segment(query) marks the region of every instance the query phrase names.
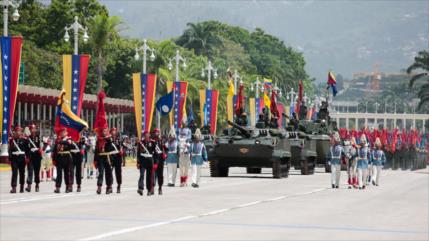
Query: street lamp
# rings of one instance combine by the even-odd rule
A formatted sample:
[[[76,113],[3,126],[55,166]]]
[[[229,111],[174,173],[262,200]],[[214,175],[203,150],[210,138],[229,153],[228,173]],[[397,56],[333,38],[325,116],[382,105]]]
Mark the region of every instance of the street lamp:
[[[378,113],[378,108],[380,104],[377,102],[375,102],[375,112]]]
[[[181,56],[178,49],[177,51],[176,49],[176,55],[174,57],[170,58],[169,57],[168,69],[171,70],[173,69],[172,61],[175,60],[176,62],[176,74],[175,81],[178,82],[179,80],[179,65],[181,60],[183,63],[182,65],[183,69],[186,69],[187,65],[186,64],[186,59]]]
[[[149,47],[145,38],[143,42],[143,46],[140,47],[135,49],[136,53],[134,57],[136,59],[134,60],[139,60],[140,57],[138,52],[141,51],[143,52],[143,70],[142,68],[143,74],[146,74],[147,64],[146,65],[147,55],[147,51],[151,51],[151,53],[150,58],[149,56],[150,61],[154,61],[156,57],[154,53],[155,51],[154,49]]]
[[[3,0],[2,4],[3,6],[3,17],[4,27],[3,34],[4,36],[8,36],[8,11],[9,5],[13,7],[11,8],[14,8],[14,13],[13,11],[12,17],[13,21],[18,21],[20,17],[20,15],[18,11],[18,8],[20,4],[20,1],[12,0]]]
[[[239,75],[237,70],[235,70],[233,75],[234,81],[234,93],[237,93],[237,82],[239,78],[241,79],[240,75]]]
[[[78,53],[78,44],[79,30],[81,30],[84,32],[83,39],[84,43],[88,42],[89,36],[87,31],[88,31],[87,27],[82,26],[78,21],[78,17],[76,15],[74,18],[74,22],[72,25],[64,27],[65,31],[64,39],[67,43],[70,39],[70,37],[68,31],[69,30],[73,30],[74,34],[74,54],[77,55]]]
[[[211,61],[209,59],[208,64],[205,68],[202,69],[201,75],[204,79],[205,75],[205,70],[209,71],[208,72],[208,89],[211,89],[211,71],[215,72],[213,73],[213,77],[216,79],[218,75],[217,73],[217,69],[215,69],[212,65]]]

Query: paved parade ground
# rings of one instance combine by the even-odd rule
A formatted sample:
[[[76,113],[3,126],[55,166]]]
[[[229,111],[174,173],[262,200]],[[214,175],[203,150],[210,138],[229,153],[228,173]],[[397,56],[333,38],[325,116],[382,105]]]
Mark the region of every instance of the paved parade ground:
[[[329,175],[319,170],[315,175],[303,176],[294,170],[288,179],[271,179],[270,169],[264,169],[263,175],[245,174],[245,169],[232,168],[228,178],[208,178],[208,169],[204,169],[202,183],[199,189],[174,187],[164,187],[164,196],[140,196],[136,193],[137,169],[128,166],[124,171],[124,182],[122,194],[95,195],[95,180],[84,180],[82,192],[69,194],[62,193],[57,195],[53,193],[53,182],[41,183],[41,193],[9,194],[10,171],[0,171],[0,240],[195,240],[348,240],[429,240],[428,206],[429,200],[429,177],[427,169],[418,171],[386,171],[382,173],[381,186],[377,187],[372,186],[366,190],[348,190],[346,184],[335,190],[329,187]],[[344,183],[345,171],[342,175]]]

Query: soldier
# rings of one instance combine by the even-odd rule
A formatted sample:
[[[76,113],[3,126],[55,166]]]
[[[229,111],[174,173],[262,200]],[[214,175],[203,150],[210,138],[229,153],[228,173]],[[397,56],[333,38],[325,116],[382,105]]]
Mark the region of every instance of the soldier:
[[[201,142],[201,133],[199,129],[197,129],[194,136],[195,137],[193,142],[190,147],[190,151],[192,170],[192,187],[197,188],[199,187],[201,172],[201,166],[204,164],[202,163],[207,161],[207,154],[205,146],[203,142]]]
[[[117,185],[117,193],[121,193],[122,175],[123,155],[123,151],[120,139],[116,128],[112,128],[110,132],[112,136],[112,141],[113,139],[112,146],[114,147],[114,151],[112,152],[113,160],[113,166],[115,170],[115,174]]]
[[[341,164],[342,160],[345,156],[345,153],[343,148],[340,143],[341,142],[339,134],[336,132],[334,135],[333,140],[333,144],[330,149],[329,162],[331,166],[331,180],[332,188],[339,188],[340,177],[341,171]]]
[[[152,140],[154,141],[155,147],[155,151],[153,155],[154,165],[154,176],[155,178],[154,183],[154,187],[155,185],[156,180],[158,184],[158,194],[162,196],[163,175],[164,166],[164,162],[166,158],[166,154],[167,148],[165,144],[160,135],[160,130],[156,127],[152,132]]]
[[[176,138],[175,128],[171,128],[169,133],[168,136],[168,140],[167,145],[168,153],[166,161],[167,165],[168,183],[169,188],[170,187],[174,187],[175,185],[177,171],[177,167],[179,160],[179,144]]]
[[[358,177],[358,181],[359,189],[365,189],[367,177],[368,163],[370,159],[370,151],[367,142],[366,135],[362,133],[360,140],[360,144],[358,148],[357,167]]]
[[[183,187],[187,185],[187,181],[189,168],[190,164],[190,159],[189,150],[191,138],[191,133],[189,129],[187,128],[185,124],[184,124],[182,129],[180,129],[179,134],[179,147],[180,153],[179,157],[180,179],[180,186]]]
[[[98,170],[97,185],[97,189],[96,193],[101,195],[101,188],[103,184],[103,178],[105,174],[106,188],[106,194],[112,193],[112,189],[113,177],[112,169],[113,161],[115,153],[115,148],[113,144],[113,140],[109,132],[108,128],[103,128],[103,137],[98,143],[95,155],[96,158],[95,165]]]
[[[27,166],[28,173],[27,182],[27,187],[24,189],[28,192],[31,192],[31,188],[33,177],[34,174],[35,190],[37,192],[39,192],[40,174],[41,163],[42,157],[41,149],[42,149],[41,141],[40,137],[37,132],[37,127],[33,124],[28,127],[29,128],[31,132],[30,136],[26,139],[28,139],[29,149],[30,150],[29,155],[29,162]]]
[[[57,174],[54,193],[60,193],[60,190],[62,182],[63,175],[64,173],[64,179],[66,186],[65,192],[67,193],[71,192],[71,186],[72,178],[71,174],[72,162],[72,157],[70,151],[72,148],[72,140],[68,137],[67,128],[63,127],[59,129],[59,134],[56,141],[53,154],[53,162],[55,167],[56,165]]]
[[[155,151],[155,146],[154,141],[150,139],[150,134],[148,131],[144,131],[142,139],[137,145],[137,153],[138,157],[137,166],[140,172],[140,176],[138,182],[138,188],[137,193],[143,196],[145,172],[146,174],[146,181],[147,195],[149,196],[154,194],[153,189],[154,176],[153,175],[153,155]]]
[[[91,179],[93,178],[94,168],[94,163],[96,147],[96,136],[93,132],[92,134],[90,134],[87,141],[88,141],[87,145],[88,147],[86,163],[87,173],[87,179]]]
[[[20,193],[24,193],[25,173],[25,166],[27,161],[27,157],[29,152],[28,146],[28,142],[23,136],[23,129],[19,126],[14,127],[14,133],[13,138],[10,139],[9,148],[9,159],[11,163],[12,171],[11,185],[11,189],[10,193],[16,193],[17,179],[19,174]]]
[[[348,188],[351,189],[352,187],[356,187],[357,183],[357,174],[356,170],[357,156],[357,149],[356,142],[354,137],[351,137],[347,144],[349,145],[346,152],[346,156],[348,160],[347,164],[348,182]]]
[[[372,184],[376,186],[380,185],[379,184],[380,175],[382,168],[385,164],[386,158],[385,154],[381,147],[382,146],[381,142],[379,138],[376,138],[375,145],[375,147],[371,154],[372,170]]]
[[[82,171],[83,153],[83,143],[84,139],[82,136],[81,139],[78,144],[74,141],[72,141],[72,149],[70,150],[72,157],[71,178],[71,190],[72,192],[72,187],[74,183],[74,176],[76,179],[77,187],[76,191],[79,192],[81,191]]]

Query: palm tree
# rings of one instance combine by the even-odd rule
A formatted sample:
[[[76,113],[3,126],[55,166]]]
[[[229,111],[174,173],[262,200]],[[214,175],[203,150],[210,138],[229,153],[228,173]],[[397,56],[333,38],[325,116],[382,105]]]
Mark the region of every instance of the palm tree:
[[[103,73],[105,68],[106,62],[106,55],[105,51],[106,47],[110,45],[118,35],[118,27],[122,22],[120,18],[116,16],[109,17],[108,15],[103,13],[95,16],[89,23],[90,38],[91,42],[90,42],[93,53],[96,59],[97,86],[97,93],[102,90],[103,86]]]
[[[222,42],[218,34],[216,33],[220,27],[220,23],[210,21],[212,22],[194,23],[187,23],[188,29],[184,33],[176,42],[177,44],[190,49],[194,50],[196,55],[202,55],[209,56],[211,53],[214,47],[221,45]]]
[[[424,103],[429,102],[429,80],[428,76],[429,70],[429,52],[425,50],[424,51],[420,51],[414,60],[414,63],[408,67],[407,72],[409,74],[415,70],[420,70],[420,72],[416,74],[410,79],[409,83],[410,89],[418,80],[422,80],[424,81],[422,86],[418,93],[418,97],[420,98],[420,102],[418,106],[418,110],[422,107]]]

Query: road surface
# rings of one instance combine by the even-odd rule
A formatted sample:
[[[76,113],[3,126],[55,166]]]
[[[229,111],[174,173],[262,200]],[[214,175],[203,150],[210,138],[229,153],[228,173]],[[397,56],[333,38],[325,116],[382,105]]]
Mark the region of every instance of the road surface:
[[[41,183],[41,193],[9,194],[10,172],[0,171],[0,240],[289,240],[429,240],[429,222],[429,178],[428,169],[417,171],[386,171],[382,173],[381,185],[363,190],[348,190],[345,184],[345,172],[342,172],[342,183],[340,189],[331,189],[329,183],[330,176],[318,169],[316,175],[302,176],[294,169],[288,179],[272,179],[270,169],[263,169],[263,174],[245,174],[245,169],[235,168],[230,169],[230,178],[208,178],[208,169],[203,170],[202,183],[198,189],[190,187],[164,187],[164,196],[139,196],[136,192],[138,173],[135,168],[127,167],[124,171],[124,182],[122,194],[95,195],[95,180],[84,180],[82,193],[64,194],[53,194],[53,182]]]

